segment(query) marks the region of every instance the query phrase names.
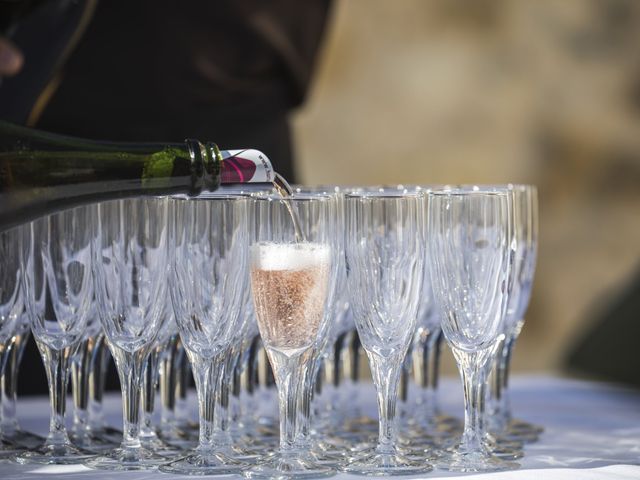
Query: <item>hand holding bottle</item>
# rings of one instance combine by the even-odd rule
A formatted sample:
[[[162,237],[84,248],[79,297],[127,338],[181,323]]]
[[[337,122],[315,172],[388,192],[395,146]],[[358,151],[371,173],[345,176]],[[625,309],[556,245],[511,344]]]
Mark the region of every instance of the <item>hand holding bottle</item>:
[[[14,44],[4,37],[0,36],[0,78],[6,76],[12,76],[18,73],[21,69],[24,63],[24,59],[21,52]]]

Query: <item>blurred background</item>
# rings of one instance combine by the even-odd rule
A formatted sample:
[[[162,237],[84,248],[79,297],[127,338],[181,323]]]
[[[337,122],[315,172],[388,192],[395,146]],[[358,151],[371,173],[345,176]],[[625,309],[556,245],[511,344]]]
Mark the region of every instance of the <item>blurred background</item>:
[[[613,326],[620,318],[620,302],[638,304],[637,273],[640,268],[640,2],[633,0],[476,0],[471,2],[464,0],[344,0],[335,2],[309,98],[294,118],[298,181],[309,184],[480,183],[520,182],[537,184],[540,198],[540,243],[535,285],[527,320],[515,354],[515,371],[579,372],[567,367],[567,356],[601,323],[611,322],[612,337],[600,336],[603,349],[621,350],[632,330],[638,339],[638,326]],[[629,370],[640,371],[640,359],[631,346]],[[627,320],[640,325],[640,312],[626,308]],[[454,373],[453,361],[448,356],[444,371]]]

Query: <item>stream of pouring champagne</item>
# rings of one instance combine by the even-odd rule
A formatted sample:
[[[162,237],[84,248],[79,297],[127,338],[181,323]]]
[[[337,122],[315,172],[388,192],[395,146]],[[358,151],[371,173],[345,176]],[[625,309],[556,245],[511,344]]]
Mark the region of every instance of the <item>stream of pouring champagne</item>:
[[[274,188],[282,198],[282,201],[285,205],[291,218],[294,227],[296,243],[307,241],[301,227],[299,219],[297,214],[294,210],[291,202],[287,198],[293,194],[293,190],[290,185],[286,180],[286,179],[276,172],[274,176],[273,183]]]

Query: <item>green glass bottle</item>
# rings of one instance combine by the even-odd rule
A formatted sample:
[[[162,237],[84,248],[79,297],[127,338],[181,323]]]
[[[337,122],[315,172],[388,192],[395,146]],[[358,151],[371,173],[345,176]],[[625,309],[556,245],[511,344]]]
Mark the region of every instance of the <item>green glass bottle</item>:
[[[272,182],[274,175],[269,159],[258,150],[221,150],[213,143],[203,144],[196,140],[187,140],[182,143],[118,143],[87,140],[44,132],[16,125],[0,120],[0,231],[50,212],[84,203],[131,196],[183,194],[196,195],[203,191],[213,191],[222,183]]]

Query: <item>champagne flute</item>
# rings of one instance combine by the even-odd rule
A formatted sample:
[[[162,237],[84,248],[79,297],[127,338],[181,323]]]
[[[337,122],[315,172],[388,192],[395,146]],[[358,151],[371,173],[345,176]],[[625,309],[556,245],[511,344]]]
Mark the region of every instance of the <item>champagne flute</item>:
[[[89,416],[90,429],[94,436],[98,437],[115,445],[119,444],[122,438],[122,431],[109,425],[105,418],[103,406],[103,400],[106,383],[107,371],[111,361],[111,357],[103,329],[99,333],[94,339],[88,374]]]
[[[143,368],[155,341],[167,318],[164,312],[167,289],[167,258],[168,200],[157,198],[133,198],[106,202],[98,205],[93,246],[93,268],[97,311],[120,377],[123,405],[123,438],[120,447],[107,454],[87,461],[86,465],[92,468],[117,471],[155,469],[158,465],[168,462],[166,458],[143,447],[140,440],[140,412]]]
[[[297,194],[284,200],[272,195],[253,199],[254,232],[251,250],[251,287],[258,326],[277,384],[280,415],[280,446],[279,451],[243,473],[250,478],[278,478],[283,479],[324,477],[336,474],[334,469],[320,464],[308,450],[308,445],[296,442],[301,428],[299,408],[309,393],[308,377],[311,373],[320,335],[326,332],[328,317],[326,313],[332,301],[337,271],[336,227],[337,223],[336,199],[332,196]],[[296,215],[305,239],[297,238],[291,215]]]
[[[177,446],[170,445],[158,436],[153,421],[156,402],[156,387],[160,373],[159,366],[160,357],[167,348],[171,338],[177,331],[177,326],[174,318],[173,309],[167,296],[163,314],[166,318],[157,335],[145,364],[142,377],[142,417],[140,431],[140,440],[143,447],[160,455],[170,457],[175,457],[180,453]]]
[[[15,408],[15,402],[10,387],[14,380],[11,370],[17,358],[17,350],[16,337],[24,337],[29,325],[27,316],[24,309],[24,290],[21,284],[23,269],[21,262],[21,246],[29,240],[30,231],[22,227],[17,227],[0,233],[0,375],[2,379],[0,397],[0,458],[5,458],[21,451],[24,447],[15,441],[13,435],[16,429]]]
[[[484,409],[487,367],[497,348],[507,307],[511,265],[513,219],[511,213],[511,205],[508,192],[473,188],[428,192],[428,220],[426,237],[429,250],[429,270],[435,303],[439,311],[444,333],[456,359],[464,387],[465,401],[465,426],[460,444],[437,465],[445,470],[470,472],[503,470],[517,468],[517,464],[504,461],[493,455],[485,444]]]
[[[188,429],[186,424],[180,424],[176,414],[176,409],[178,398],[178,376],[181,352],[183,351],[177,330],[168,340],[160,354],[159,363],[159,393],[161,402],[160,421],[158,436],[164,441],[171,445],[175,445],[184,448],[192,448],[197,440]],[[185,358],[184,363],[189,363]],[[171,304],[170,308],[174,311]]]
[[[95,429],[91,421],[90,397],[91,379],[91,371],[97,355],[102,355],[103,341],[103,334],[101,325],[94,308],[93,308],[85,335],[73,355],[71,362],[71,376],[74,407],[73,423],[70,436],[74,444],[89,451],[99,452],[118,446],[113,439],[105,435],[100,435],[100,428]]]
[[[215,396],[221,382],[223,362],[239,325],[241,310],[247,289],[248,220],[247,213],[247,199],[242,196],[225,195],[200,199],[188,200],[175,198],[171,200],[171,229],[170,294],[181,339],[192,366],[198,397],[200,426],[198,447],[185,457],[161,467],[162,472],[189,475],[224,475],[240,472],[247,464],[229,456],[225,450],[219,449],[214,436],[214,423],[217,407]]]
[[[79,463],[93,455],[89,452],[78,448],[71,443],[65,426],[66,392],[71,356],[84,337],[92,313],[93,289],[91,274],[91,245],[92,235],[91,222],[95,215],[96,206],[90,205],[59,212],[33,221],[30,225],[30,241],[26,242],[24,283],[26,303],[32,331],[44,363],[50,390],[51,414],[49,433],[43,447],[16,456],[18,463],[55,464],[68,464]]]
[[[347,230],[346,253],[350,303],[362,345],[366,351],[377,393],[379,424],[378,444],[373,451],[366,451],[357,456],[343,469],[348,472],[365,475],[406,475],[428,472],[433,468],[424,461],[414,461],[403,456],[397,449],[397,429],[396,406],[400,373],[416,324],[420,289],[424,272],[423,203],[419,194],[400,191],[382,191],[346,194],[346,216]]]
[[[499,437],[519,441],[535,441],[543,430],[542,427],[512,418],[508,392],[509,366],[515,344],[524,323],[524,318],[529,302],[535,269],[538,232],[538,207],[537,188],[532,185],[509,185],[508,188],[513,192],[516,246],[512,287],[504,325],[505,338],[496,358],[493,372],[491,412],[491,428]]]

